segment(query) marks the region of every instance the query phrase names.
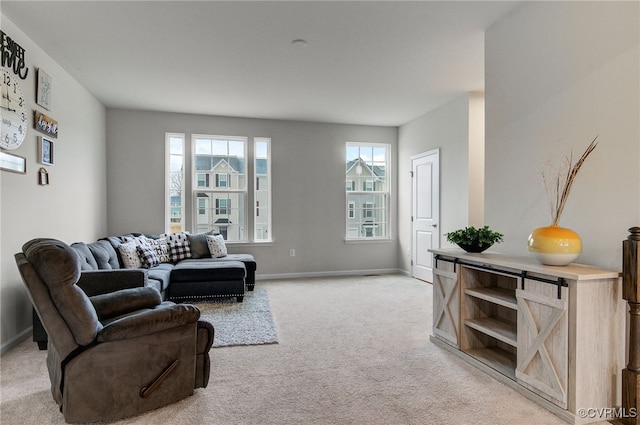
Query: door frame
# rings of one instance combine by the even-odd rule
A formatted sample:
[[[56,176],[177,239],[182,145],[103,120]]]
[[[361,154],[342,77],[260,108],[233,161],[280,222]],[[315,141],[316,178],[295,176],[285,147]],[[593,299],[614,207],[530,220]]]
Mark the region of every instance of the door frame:
[[[432,186],[432,191],[433,197],[437,199],[438,206],[434,208],[435,224],[436,231],[434,232],[436,237],[432,244],[431,248],[436,249],[440,248],[440,225],[439,221],[440,215],[440,183],[439,179],[440,175],[439,166],[440,168],[439,148],[435,148],[415,155],[410,156],[411,164],[410,170],[412,177],[411,208],[411,257],[411,264],[410,266],[411,276],[415,277],[416,258],[415,239],[415,222],[414,217],[416,205],[416,178],[414,175],[414,161],[430,156],[435,155],[433,175],[435,178],[431,180]],[[432,277],[431,282],[434,281]]]

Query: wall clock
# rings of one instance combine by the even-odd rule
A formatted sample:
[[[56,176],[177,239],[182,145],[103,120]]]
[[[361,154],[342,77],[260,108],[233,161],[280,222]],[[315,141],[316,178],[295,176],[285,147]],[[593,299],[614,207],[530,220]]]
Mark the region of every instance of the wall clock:
[[[0,130],[0,147],[7,149],[15,149],[19,147],[25,139],[27,128],[27,111],[25,99],[17,77],[5,69],[2,69],[2,76],[0,82],[0,90],[1,94],[0,105],[0,109],[2,116]]]

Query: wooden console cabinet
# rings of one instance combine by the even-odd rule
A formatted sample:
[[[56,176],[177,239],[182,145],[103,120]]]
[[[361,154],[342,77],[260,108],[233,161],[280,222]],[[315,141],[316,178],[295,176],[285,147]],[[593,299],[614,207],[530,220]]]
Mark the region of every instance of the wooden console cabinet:
[[[458,355],[551,411],[569,423],[578,424],[610,420],[621,413],[621,377],[625,364],[625,338],[626,306],[622,297],[622,287],[619,273],[575,264],[563,267],[545,266],[525,257],[511,257],[494,253],[474,254],[453,250],[430,250],[434,255],[433,314],[432,341]]]

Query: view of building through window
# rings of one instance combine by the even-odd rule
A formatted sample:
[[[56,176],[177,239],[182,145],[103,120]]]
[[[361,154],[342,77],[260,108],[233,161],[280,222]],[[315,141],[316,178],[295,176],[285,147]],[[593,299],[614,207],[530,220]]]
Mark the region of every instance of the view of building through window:
[[[222,234],[225,240],[232,241],[246,241],[246,234],[247,220],[246,216],[247,194],[247,182],[246,159],[247,137],[231,137],[203,136],[197,135],[192,138],[193,155],[194,161],[193,166],[195,177],[192,198],[196,205],[196,213],[194,230],[196,233],[212,231]]]
[[[266,138],[255,138],[254,152],[255,160],[254,165],[255,175],[254,200],[255,202],[254,225],[255,230],[254,235],[254,241],[271,241],[271,195],[270,162],[270,139]]]
[[[253,151],[249,150],[248,137],[224,136],[192,135],[191,153],[192,162],[185,162],[185,134],[166,133],[167,157],[167,232],[189,231],[193,233],[207,232],[211,231],[222,234],[227,241],[246,242],[253,235],[253,241],[263,242],[271,240],[271,189],[270,166],[270,138],[254,138]],[[254,206],[253,222],[249,222],[247,214],[251,205]],[[190,176],[191,185],[189,191],[185,190],[185,176]],[[253,162],[248,157],[248,151],[253,157]],[[254,184],[249,184],[252,177]]]
[[[167,173],[168,177],[166,187],[168,207],[167,222],[165,226],[165,231],[170,232],[179,232],[185,230],[184,216],[185,212],[184,173],[184,134],[166,134],[167,158]]]
[[[388,219],[389,197],[388,167],[389,162],[388,145],[378,144],[346,143],[346,239],[378,238],[389,238]]]

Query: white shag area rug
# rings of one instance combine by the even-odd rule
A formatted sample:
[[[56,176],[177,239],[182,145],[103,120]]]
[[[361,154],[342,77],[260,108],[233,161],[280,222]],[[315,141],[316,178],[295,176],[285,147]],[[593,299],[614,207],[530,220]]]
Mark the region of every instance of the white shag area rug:
[[[246,291],[243,302],[237,302],[235,297],[228,299],[224,298],[217,301],[194,303],[201,311],[201,320],[205,320],[211,323],[215,330],[213,347],[248,345],[273,344],[278,342],[277,328],[270,309],[267,291],[262,289],[256,289],[252,291]]]

